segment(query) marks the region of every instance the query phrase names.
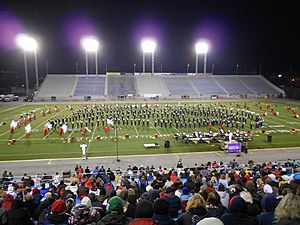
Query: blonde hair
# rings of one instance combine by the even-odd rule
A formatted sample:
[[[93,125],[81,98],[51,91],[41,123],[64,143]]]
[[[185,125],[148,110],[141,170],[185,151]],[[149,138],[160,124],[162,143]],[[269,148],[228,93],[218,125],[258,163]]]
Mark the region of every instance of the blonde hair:
[[[33,196],[31,194],[27,194],[26,196],[25,194],[25,200],[26,202],[29,201],[33,200]]]
[[[186,209],[187,211],[193,208],[202,208],[206,210],[206,203],[203,197],[199,194],[195,194],[191,197],[190,198],[187,203]]]
[[[289,193],[283,197],[279,203],[275,210],[274,217],[276,222],[279,222],[283,220],[288,220],[299,221],[300,219],[300,198],[299,196],[292,193]]]

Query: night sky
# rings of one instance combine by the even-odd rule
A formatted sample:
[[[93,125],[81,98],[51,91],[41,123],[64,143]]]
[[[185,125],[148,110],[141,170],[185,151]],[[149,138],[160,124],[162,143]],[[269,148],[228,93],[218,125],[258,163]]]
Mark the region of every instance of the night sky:
[[[46,71],[46,60],[48,63],[49,73],[76,73],[75,63],[79,62],[79,73],[85,73],[85,55],[79,41],[82,35],[94,35],[99,39],[101,46],[99,53],[99,71],[104,74],[106,65],[109,71],[133,72],[133,64],[136,63],[137,72],[142,70],[142,56],[140,41],[144,36],[153,37],[157,40],[157,49],[155,53],[155,70],[160,73],[161,63],[163,72],[186,72],[186,65],[190,63],[190,71],[194,73],[195,57],[194,45],[198,39],[205,39],[209,41],[210,47],[208,54],[208,67],[206,71],[210,72],[213,63],[215,74],[235,74],[236,65],[239,64],[239,74],[258,74],[261,65],[263,75],[274,75],[279,74],[299,76],[300,72],[299,53],[300,55],[299,14],[298,1],[244,1],[162,0],[158,1],[124,0],[91,1],[87,0],[74,1],[70,0],[38,0],[34,1],[20,0],[0,0],[0,71],[8,70],[23,74],[24,68],[22,51],[16,48],[13,39],[14,35],[22,31],[35,37],[39,43],[38,57],[40,73],[44,75]],[[92,56],[90,62],[91,73],[95,70]],[[150,56],[147,61],[147,70],[151,71]],[[29,66],[33,67],[33,59],[29,57]],[[200,72],[203,66],[200,56]]]

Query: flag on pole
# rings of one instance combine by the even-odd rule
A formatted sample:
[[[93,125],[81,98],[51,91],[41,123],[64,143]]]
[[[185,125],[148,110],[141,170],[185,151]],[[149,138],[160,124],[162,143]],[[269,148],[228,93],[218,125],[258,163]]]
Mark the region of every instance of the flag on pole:
[[[18,124],[18,122],[14,120],[12,120],[10,126],[10,133],[13,134],[15,129],[16,129],[16,128]]]
[[[67,129],[67,125],[65,124],[63,124],[59,131],[59,134],[62,135],[66,133],[68,128]]]
[[[26,125],[24,129],[25,129],[25,131],[26,135],[30,135],[31,131],[31,127],[30,123]]]

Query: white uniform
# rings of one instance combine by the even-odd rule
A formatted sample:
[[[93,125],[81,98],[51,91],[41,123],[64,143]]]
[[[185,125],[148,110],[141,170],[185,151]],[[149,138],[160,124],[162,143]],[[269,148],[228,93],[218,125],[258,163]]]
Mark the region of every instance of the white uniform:
[[[82,155],[83,159],[87,159],[86,153],[87,145],[85,144],[81,144],[80,146],[82,150]]]

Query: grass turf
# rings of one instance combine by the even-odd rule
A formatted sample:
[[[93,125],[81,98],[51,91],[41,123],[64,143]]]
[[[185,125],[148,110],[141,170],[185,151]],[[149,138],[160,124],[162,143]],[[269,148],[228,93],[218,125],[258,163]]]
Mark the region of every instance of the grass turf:
[[[81,157],[81,150],[79,146],[84,140],[88,145],[88,156],[115,156],[117,153],[117,144],[114,140],[115,132],[112,128],[106,134],[101,123],[99,127],[90,128],[92,131],[83,137],[79,131],[69,131],[61,137],[55,130],[45,137],[43,133],[45,123],[49,118],[61,116],[69,115],[73,112],[64,105],[59,105],[60,111],[54,113],[54,105],[37,104],[10,108],[3,106],[0,107],[0,123],[6,122],[6,124],[0,126],[0,161],[10,160],[43,159]],[[125,155],[152,154],[212,151],[216,151],[220,149],[219,143],[203,144],[187,144],[174,140],[173,134],[177,132],[191,133],[199,129],[189,128],[167,128],[153,127],[153,119],[150,119],[150,124],[149,128],[140,126],[120,126],[118,130],[118,155]],[[258,133],[253,135],[253,141],[248,144],[249,149],[283,147],[300,147],[300,132],[280,132],[280,130],[291,131],[291,129],[300,129],[300,118],[293,118],[291,112],[286,108],[293,108],[298,112],[298,106],[281,103],[271,103],[263,101],[257,103],[251,101],[247,102],[250,110],[261,115],[264,111],[269,113],[264,119],[268,127],[261,129],[252,130]],[[16,129],[14,134],[10,136],[9,129],[11,120],[18,119],[21,114],[31,113],[32,111],[36,111],[36,120],[31,120],[32,134],[28,138],[24,133],[24,125],[20,128]],[[143,148],[144,143],[158,143],[161,148],[147,149]],[[186,103],[187,106],[198,104],[205,106],[211,105],[212,107],[217,106],[216,103]],[[274,110],[279,112],[279,116],[273,116],[265,106],[270,105]],[[273,137],[272,143],[267,143],[267,136],[271,130],[279,131],[275,133],[270,133]],[[229,103],[221,103],[229,108],[236,110],[236,102]],[[82,138],[82,140],[74,143],[68,143],[69,137],[75,137]],[[171,140],[171,149],[165,149],[164,147],[164,140]],[[45,111],[50,107],[53,112],[43,117],[40,112]],[[72,105],[73,110],[84,105]],[[208,131],[208,127],[201,127],[201,131]],[[124,138],[125,134],[129,134],[131,138],[127,139]],[[94,140],[98,135],[104,139],[99,140]],[[162,137],[154,138],[155,134],[160,134]],[[249,130],[249,121],[244,130]],[[216,126],[213,131],[218,131],[220,126]],[[16,142],[11,144],[10,139],[16,139]],[[243,103],[239,101],[239,105],[243,108]],[[163,103],[158,107],[163,107]],[[265,133],[260,132],[265,129]]]

